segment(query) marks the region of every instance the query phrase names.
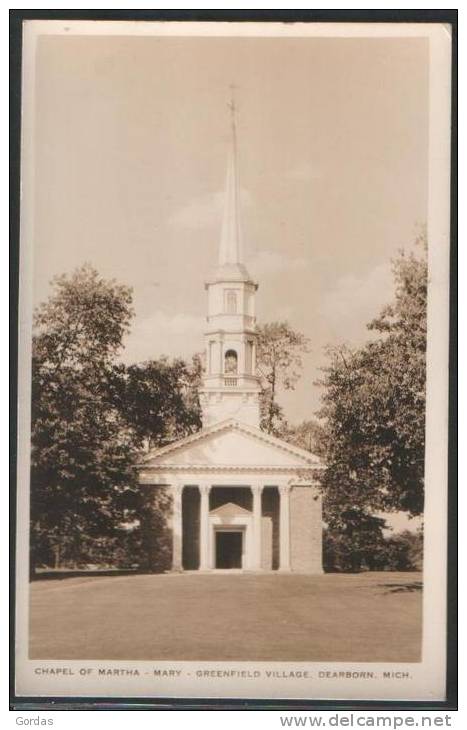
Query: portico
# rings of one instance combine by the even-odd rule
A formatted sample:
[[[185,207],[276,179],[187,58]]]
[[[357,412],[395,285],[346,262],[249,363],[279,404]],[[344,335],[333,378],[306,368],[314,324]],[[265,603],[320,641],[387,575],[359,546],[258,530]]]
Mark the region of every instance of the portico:
[[[264,513],[262,503],[262,494],[265,485],[256,483],[248,487],[238,484],[225,487],[203,483],[195,487],[187,485],[188,489],[197,489],[199,497],[199,528],[198,555],[193,555],[194,562],[198,561],[199,570],[234,569],[257,571],[264,569],[266,561],[270,563],[269,569],[273,569],[273,516]],[[278,487],[268,487],[268,491],[275,490],[278,496],[278,528],[278,570],[290,570],[290,514],[289,505],[290,485],[282,484]],[[178,571],[184,569],[183,560],[184,525],[183,512],[183,493],[185,485],[177,484],[173,489],[174,500],[172,518],[172,569]],[[251,510],[229,499],[235,490],[238,494],[238,502],[251,501]],[[238,540],[225,540],[223,548],[219,535],[226,533],[240,536]],[[238,557],[230,562],[222,559],[222,555],[229,552]],[[212,506],[211,492],[216,492],[217,500],[222,503],[217,507]],[[245,492],[249,492],[250,500],[245,500]]]

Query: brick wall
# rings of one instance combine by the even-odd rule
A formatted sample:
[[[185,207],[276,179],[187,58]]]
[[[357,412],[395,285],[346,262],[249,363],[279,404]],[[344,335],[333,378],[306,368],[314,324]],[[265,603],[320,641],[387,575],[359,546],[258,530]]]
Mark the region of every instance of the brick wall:
[[[290,494],[290,528],[291,550],[291,566],[293,571],[308,573],[322,573],[322,517],[321,498],[313,488],[294,486]]]

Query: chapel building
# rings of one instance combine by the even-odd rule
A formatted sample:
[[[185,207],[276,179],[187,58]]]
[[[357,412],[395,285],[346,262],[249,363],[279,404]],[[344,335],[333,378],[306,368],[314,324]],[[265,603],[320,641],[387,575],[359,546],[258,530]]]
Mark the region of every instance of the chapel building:
[[[235,120],[232,113],[232,143],[227,170],[224,213],[217,266],[205,285],[207,293],[207,311],[205,337],[206,369],[200,394],[203,428],[196,433],[169,445],[149,452],[138,466],[141,490],[167,490],[170,494],[171,570],[228,571],[290,571],[314,574],[322,573],[322,511],[321,496],[316,484],[316,474],[323,466],[315,455],[272,436],[260,429],[260,386],[256,364],[255,302],[258,285],[252,280],[243,261],[239,208]]]

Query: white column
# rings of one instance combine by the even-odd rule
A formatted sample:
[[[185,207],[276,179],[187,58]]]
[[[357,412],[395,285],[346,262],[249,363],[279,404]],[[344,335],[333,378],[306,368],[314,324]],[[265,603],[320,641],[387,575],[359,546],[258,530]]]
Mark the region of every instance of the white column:
[[[182,571],[182,534],[183,530],[182,515],[182,501],[183,485],[177,484],[172,485],[172,571]]]
[[[241,345],[239,349],[240,350],[239,354],[238,373],[239,376],[244,376],[247,370],[246,367],[246,357],[247,343],[247,339],[244,335],[241,339]]]
[[[282,571],[291,571],[290,560],[290,514],[289,505],[290,485],[279,485],[280,503],[279,539],[280,543],[280,554],[279,569]]]
[[[261,518],[262,514],[261,509],[261,505],[262,485],[252,485],[251,488],[253,496],[253,545],[252,566],[254,570],[260,570],[262,566],[262,552],[261,547],[262,529]]]
[[[223,341],[221,338],[219,341],[219,373],[222,378],[224,374],[224,361],[223,352],[224,348],[223,345]]]
[[[199,553],[200,555],[199,570],[206,570],[210,568],[209,549],[209,495],[211,487],[204,484],[199,486],[200,494],[200,522],[199,545]]]

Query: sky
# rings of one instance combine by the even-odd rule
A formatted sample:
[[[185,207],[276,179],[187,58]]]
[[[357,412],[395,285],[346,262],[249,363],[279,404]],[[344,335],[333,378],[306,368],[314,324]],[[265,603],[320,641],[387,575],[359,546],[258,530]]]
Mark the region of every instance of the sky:
[[[360,346],[369,336],[366,325],[392,297],[391,259],[401,247],[410,248],[427,215],[428,113],[428,44],[424,38],[203,38],[71,36],[42,36],[38,42],[36,62],[34,297],[36,304],[49,296],[51,278],[90,261],[101,274],[133,287],[135,316],[122,356],[129,363],[166,355],[187,357],[202,349],[206,304],[204,283],[217,259],[229,138],[229,85],[236,86],[238,150],[245,263],[258,282],[257,311],[259,322],[285,320],[310,338],[310,352],[304,359],[303,375],[295,390],[279,395],[291,423],[313,417],[320,404],[320,388],[314,384],[326,362],[325,346],[343,343]]]

